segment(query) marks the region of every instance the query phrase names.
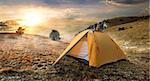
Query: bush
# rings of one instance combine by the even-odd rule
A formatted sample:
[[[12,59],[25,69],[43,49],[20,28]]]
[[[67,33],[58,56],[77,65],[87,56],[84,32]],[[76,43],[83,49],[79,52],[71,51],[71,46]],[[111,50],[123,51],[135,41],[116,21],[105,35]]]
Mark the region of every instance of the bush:
[[[118,31],[125,30],[125,28],[123,27],[119,28],[118,27]]]

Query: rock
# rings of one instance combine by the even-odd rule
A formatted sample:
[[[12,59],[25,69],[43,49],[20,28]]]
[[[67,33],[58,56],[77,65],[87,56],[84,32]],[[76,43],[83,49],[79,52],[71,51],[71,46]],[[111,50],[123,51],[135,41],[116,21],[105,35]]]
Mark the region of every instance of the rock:
[[[39,64],[38,67],[42,67],[44,65]]]
[[[49,37],[53,40],[56,41],[60,40],[60,35],[58,31],[56,30],[52,30],[52,32],[51,32]]]

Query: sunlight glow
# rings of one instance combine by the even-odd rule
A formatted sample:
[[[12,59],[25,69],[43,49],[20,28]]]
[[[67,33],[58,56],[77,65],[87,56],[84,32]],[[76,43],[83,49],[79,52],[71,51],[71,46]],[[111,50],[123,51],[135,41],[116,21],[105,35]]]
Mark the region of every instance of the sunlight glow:
[[[29,12],[25,13],[25,14],[22,19],[23,19],[22,23],[20,24],[27,26],[35,26],[39,24],[41,24],[41,23],[44,19],[43,15],[39,12],[33,11],[35,12]]]

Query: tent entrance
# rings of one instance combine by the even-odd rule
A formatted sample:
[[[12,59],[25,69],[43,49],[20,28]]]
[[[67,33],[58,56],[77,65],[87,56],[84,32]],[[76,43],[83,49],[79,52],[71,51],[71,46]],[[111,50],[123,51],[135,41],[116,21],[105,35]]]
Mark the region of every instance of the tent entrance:
[[[83,59],[84,59],[88,61],[89,60],[88,55],[88,45],[87,41],[84,41],[82,44],[81,48],[77,57]]]

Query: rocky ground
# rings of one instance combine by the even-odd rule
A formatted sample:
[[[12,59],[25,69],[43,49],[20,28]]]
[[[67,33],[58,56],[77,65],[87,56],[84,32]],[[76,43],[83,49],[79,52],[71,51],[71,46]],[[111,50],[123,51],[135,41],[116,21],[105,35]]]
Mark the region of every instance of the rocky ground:
[[[0,80],[3,81],[148,81],[150,80],[149,71],[149,59],[150,61],[149,52],[149,44],[148,33],[146,32],[148,27],[148,21],[146,20],[141,20],[143,21],[139,21],[122,25],[116,26],[118,27],[113,27],[107,30],[106,29],[106,33],[112,37],[120,46],[125,52],[127,56],[128,60],[121,60],[117,62],[104,65],[98,68],[90,67],[88,66],[88,62],[80,59],[75,58],[68,56],[66,56],[60,60],[60,62],[54,66],[52,66],[52,64],[62,52],[68,44],[61,42],[56,42],[52,41],[49,39],[44,37],[33,35],[24,35],[20,36],[7,34],[5,35],[1,35],[0,33]],[[125,27],[130,28],[125,30],[119,31],[118,30],[119,27]],[[139,30],[142,33],[138,34]],[[131,36],[133,35],[137,34],[137,36]],[[143,34],[143,30],[144,32],[146,34]],[[132,30],[133,34],[131,34]],[[132,26],[132,28],[129,27]],[[139,25],[142,24],[141,26]]]

